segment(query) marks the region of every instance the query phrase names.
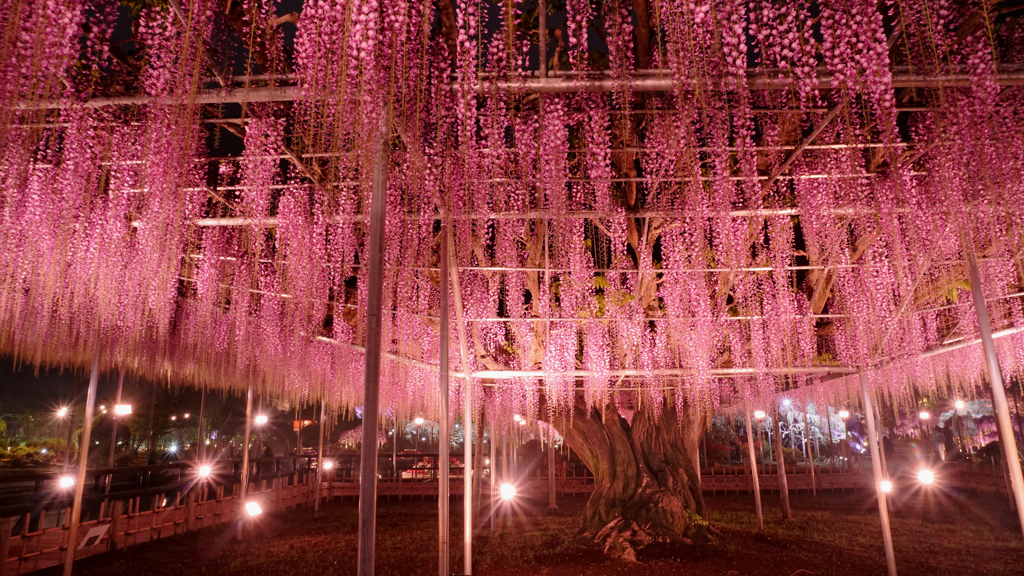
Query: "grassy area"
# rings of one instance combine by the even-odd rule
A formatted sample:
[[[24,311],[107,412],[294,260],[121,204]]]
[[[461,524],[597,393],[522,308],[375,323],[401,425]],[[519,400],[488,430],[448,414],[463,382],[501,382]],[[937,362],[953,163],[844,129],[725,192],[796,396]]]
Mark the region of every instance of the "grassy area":
[[[540,503],[522,505],[513,519],[497,528],[493,537],[485,527],[474,540],[474,564],[477,574],[504,576],[544,575],[549,576],[607,575],[656,576],[671,574],[704,575],[867,575],[884,573],[884,558],[876,504],[868,494],[793,495],[794,519],[782,521],[776,496],[765,496],[766,530],[757,535],[751,496],[708,497],[710,521],[723,531],[714,544],[689,546],[653,545],[640,553],[640,565],[611,562],[574,535],[585,499],[562,499],[559,511],[550,512]],[[355,574],[357,513],[355,502],[338,502],[324,508],[317,519],[306,509],[264,516],[243,542],[235,542],[228,528],[213,528],[77,562],[76,573],[85,576],[109,576],[213,574],[229,576]],[[896,557],[901,574],[955,575],[968,574],[1024,574],[1024,542],[1005,499],[943,493],[920,493],[895,503],[893,522]],[[378,511],[377,575],[437,575],[437,501],[380,502]],[[458,501],[452,503],[451,573],[462,574],[462,516]]]

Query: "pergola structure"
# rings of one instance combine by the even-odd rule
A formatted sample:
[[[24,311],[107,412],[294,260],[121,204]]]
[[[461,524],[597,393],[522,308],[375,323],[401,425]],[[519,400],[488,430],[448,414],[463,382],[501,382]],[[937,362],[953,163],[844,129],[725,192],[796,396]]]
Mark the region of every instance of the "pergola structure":
[[[1000,374],[1024,371],[1024,174],[1023,37],[1015,2],[910,0],[892,6],[866,1],[625,0],[546,2],[308,0],[289,8],[272,0],[10,1],[3,7],[0,49],[0,255],[0,350],[22,363],[93,368],[92,393],[100,370],[118,369],[174,384],[283,397],[336,413],[364,407],[360,573],[371,574],[377,417],[435,416],[446,427],[456,412],[501,431],[517,413],[550,421],[592,468],[600,486],[584,522],[596,530],[632,512],[672,538],[696,529],[681,511],[704,513],[692,462],[700,429],[719,407],[764,404],[783,392],[818,403],[851,400],[863,404],[873,429],[872,401],[912,410],[914,390],[974,394],[987,374],[1020,509],[1024,496]],[[610,465],[629,443],[640,445],[628,474]],[[652,509],[680,511],[652,518]]]

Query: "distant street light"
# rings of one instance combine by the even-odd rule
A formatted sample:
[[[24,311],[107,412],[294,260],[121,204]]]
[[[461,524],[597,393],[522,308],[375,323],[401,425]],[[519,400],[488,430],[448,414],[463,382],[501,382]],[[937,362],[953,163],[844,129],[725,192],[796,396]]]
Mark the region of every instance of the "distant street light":
[[[333,461],[328,460],[324,462],[323,466],[324,470],[329,470],[333,469],[334,465]]]
[[[56,414],[58,418],[63,418],[67,416],[68,414],[68,407],[64,406],[66,407],[61,407],[57,412]]]
[[[268,417],[265,415],[257,415],[255,418],[255,424],[260,425],[266,424],[268,421]]]
[[[927,469],[923,469],[919,471],[917,476],[919,481],[923,484],[928,485],[932,484],[934,481],[934,474],[931,470]]]
[[[115,406],[115,414],[121,416],[126,416],[132,414],[132,406],[129,404],[119,404]]]
[[[212,467],[209,465],[202,465],[199,469],[198,473],[200,477],[205,478],[210,476],[212,472]]]
[[[59,484],[60,488],[65,489],[69,488],[73,486],[75,482],[74,478],[71,476],[62,476],[59,480]]]
[[[512,500],[516,495],[516,489],[514,485],[506,483],[501,485],[499,490],[500,496],[503,500],[508,501]]]

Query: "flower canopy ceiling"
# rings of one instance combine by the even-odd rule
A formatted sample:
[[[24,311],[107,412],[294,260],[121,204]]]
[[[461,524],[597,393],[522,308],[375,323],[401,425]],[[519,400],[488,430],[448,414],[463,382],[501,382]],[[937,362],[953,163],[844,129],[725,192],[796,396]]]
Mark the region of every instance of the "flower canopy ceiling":
[[[917,389],[972,386],[984,373],[966,267],[977,260],[1005,371],[1024,371],[1024,270],[1020,256],[1024,243],[1024,36],[1018,3],[997,1],[567,0],[547,4],[544,58],[540,59],[537,6],[533,1],[274,0],[3,0],[0,17],[0,352],[36,366],[86,367],[98,342],[103,366],[174,384],[238,390],[253,382],[261,393],[303,401],[328,400],[335,411],[361,404],[370,191],[376,161],[387,170],[382,406],[400,413],[436,411],[439,355],[440,245],[449,243],[453,282],[450,360],[458,391],[464,384],[510,412],[606,401],[614,391],[657,409],[665,399],[700,410],[798,388],[823,397],[844,393],[840,376],[869,369],[873,383],[898,404]]]

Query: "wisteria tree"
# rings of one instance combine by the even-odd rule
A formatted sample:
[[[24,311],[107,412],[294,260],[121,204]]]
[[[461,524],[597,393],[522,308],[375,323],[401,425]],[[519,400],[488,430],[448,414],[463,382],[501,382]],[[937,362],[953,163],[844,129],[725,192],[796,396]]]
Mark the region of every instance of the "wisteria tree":
[[[707,523],[695,468],[698,439],[717,408],[769,402],[782,391],[820,404],[847,399],[846,374],[867,372],[872,389],[899,410],[911,406],[913,390],[953,389],[970,396],[983,370],[965,272],[972,261],[980,266],[1005,370],[1024,369],[1021,238],[1024,152],[1019,8],[1014,2],[746,0],[568,0],[548,4],[546,41],[541,43],[535,2],[362,0],[136,0],[7,0],[0,13],[0,351],[30,365],[83,367],[99,345],[104,366],[175,384],[241,390],[254,383],[260,394],[301,403],[324,400],[337,413],[362,405],[370,191],[376,161],[387,167],[382,406],[399,421],[420,413],[438,420],[438,365],[446,359],[456,373],[456,403],[470,395],[495,438],[512,427],[512,413],[551,422],[594,473],[597,486],[582,527],[621,558],[656,538],[680,541],[701,537]],[[446,297],[455,312],[451,327],[441,327],[437,311]],[[440,267],[449,267],[453,284],[441,286]],[[450,358],[440,359],[440,339],[449,339]],[[537,78],[542,46],[548,77]]]

